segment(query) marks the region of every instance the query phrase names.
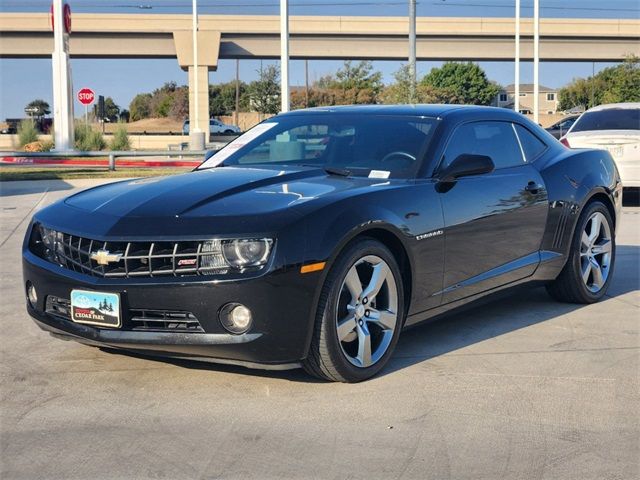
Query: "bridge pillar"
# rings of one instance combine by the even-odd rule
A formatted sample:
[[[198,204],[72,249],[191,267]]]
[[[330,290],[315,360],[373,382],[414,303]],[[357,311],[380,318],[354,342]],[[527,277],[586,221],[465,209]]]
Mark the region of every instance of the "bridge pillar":
[[[188,66],[188,73],[189,97],[189,115],[190,119],[195,118],[195,99],[197,94],[199,110],[198,115],[199,124],[198,126],[201,131],[206,133],[205,136],[208,142],[209,134],[209,120],[210,116],[209,103],[209,81],[208,77],[209,67],[205,66],[198,66],[198,86],[195,85],[195,66]]]
[[[200,130],[207,133],[208,139],[209,125],[209,88],[208,71],[215,71],[217,67],[220,45],[220,31],[198,30],[198,85],[195,85],[195,69],[193,59],[192,31],[188,30],[173,31],[174,43],[179,64],[182,69],[188,71],[189,83],[189,104],[190,118],[194,118],[195,102],[196,94],[198,98],[199,108],[198,117]]]

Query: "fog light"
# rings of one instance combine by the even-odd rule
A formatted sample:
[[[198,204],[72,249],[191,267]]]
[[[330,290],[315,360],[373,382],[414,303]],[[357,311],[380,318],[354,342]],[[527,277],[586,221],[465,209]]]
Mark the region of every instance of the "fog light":
[[[225,329],[234,334],[241,334],[246,332],[250,327],[252,323],[252,315],[250,310],[243,305],[235,303],[228,303],[220,311],[219,317],[222,324]]]
[[[31,308],[36,309],[37,305],[37,301],[38,299],[36,290],[33,284],[29,281],[27,283],[27,299],[29,304]]]

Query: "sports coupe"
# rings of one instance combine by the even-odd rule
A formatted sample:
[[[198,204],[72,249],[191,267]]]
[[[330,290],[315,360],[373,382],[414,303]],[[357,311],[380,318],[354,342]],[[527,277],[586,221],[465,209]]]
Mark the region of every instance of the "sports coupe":
[[[377,374],[389,361],[402,330],[511,287],[542,285],[559,301],[586,303],[598,301],[606,292],[614,270],[616,228],[621,207],[621,181],[610,152],[599,150],[571,150],[519,113],[491,107],[426,105],[318,108],[279,115],[263,122],[210,156],[194,171],[177,176],[119,181],[77,193],[36,213],[26,233],[23,249],[24,287],[28,312],[43,330],[87,344],[178,358],[200,359],[272,369],[303,367],[311,374],[331,381],[358,382]]]

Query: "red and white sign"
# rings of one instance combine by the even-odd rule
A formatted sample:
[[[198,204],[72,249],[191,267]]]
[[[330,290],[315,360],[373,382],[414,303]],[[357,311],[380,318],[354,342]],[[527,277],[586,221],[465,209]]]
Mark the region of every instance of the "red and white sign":
[[[63,6],[63,15],[64,29],[66,34],[71,34],[71,8],[66,2]],[[52,3],[50,11],[50,20],[52,31],[55,27],[54,14],[54,7]]]
[[[77,96],[78,101],[82,104],[86,106],[90,105],[94,102],[95,98],[95,92],[89,88],[82,88],[82,89],[78,91]]]

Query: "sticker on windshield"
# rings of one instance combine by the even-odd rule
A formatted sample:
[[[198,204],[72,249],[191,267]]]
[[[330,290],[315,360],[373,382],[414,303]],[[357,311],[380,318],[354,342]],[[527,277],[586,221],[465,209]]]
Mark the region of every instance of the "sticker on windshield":
[[[276,126],[277,122],[261,123],[228,144],[197,168],[200,169],[215,167],[221,163],[227,158],[237,152],[237,150],[241,148],[255,139],[259,136]]]
[[[389,178],[390,172],[388,171],[375,170],[371,170],[368,176],[370,178],[382,179],[386,179]]]

